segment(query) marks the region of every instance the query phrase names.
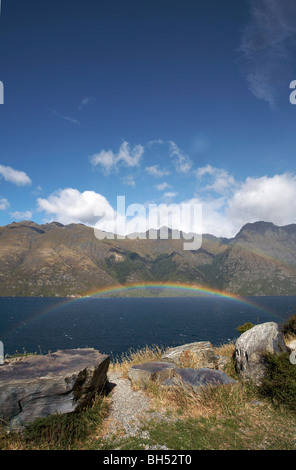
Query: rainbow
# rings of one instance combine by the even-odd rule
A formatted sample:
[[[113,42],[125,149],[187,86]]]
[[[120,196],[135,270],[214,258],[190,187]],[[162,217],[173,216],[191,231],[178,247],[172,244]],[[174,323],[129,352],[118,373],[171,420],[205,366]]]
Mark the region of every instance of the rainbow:
[[[101,288],[97,290],[93,290],[78,298],[101,297],[108,296],[122,292],[122,293],[130,291],[139,290],[163,289],[186,292],[194,294],[198,294],[204,296],[215,296],[238,301],[243,303],[252,304],[252,302],[239,295],[220,290],[194,284],[167,282],[142,282],[138,283],[131,283],[123,285],[107,286]],[[256,307],[260,307],[256,305]]]
[[[81,296],[63,298],[53,305],[44,309],[42,309],[37,313],[26,319],[26,325],[34,320],[59,309],[66,305],[79,302],[83,302],[83,300],[91,298],[106,298],[113,294],[127,293],[134,290],[139,291],[155,289],[166,289],[172,291],[191,293],[195,296],[197,295],[205,297],[215,297],[236,302],[242,305],[250,306],[265,313],[277,316],[275,312],[264,308],[252,299],[246,298],[236,294],[204,286],[194,284],[167,282],[144,282],[140,283],[133,283],[122,285],[106,286],[99,289],[95,289]],[[14,331],[23,326],[21,325],[15,325],[12,331]],[[141,292],[139,297],[144,297],[143,293]],[[10,332],[5,334],[11,334],[12,330]]]
[[[117,285],[101,287],[100,289],[94,289],[81,296],[63,298],[58,304],[45,310],[41,314],[46,313],[68,304],[80,302],[86,299],[93,298],[100,298],[109,297],[113,294],[118,294],[122,292],[122,297],[127,297],[123,294],[132,291],[154,290],[161,289],[191,293],[195,295],[203,296],[216,297],[233,301],[249,306],[250,306],[270,314],[274,314],[275,313],[264,308],[253,300],[240,296],[240,295],[204,286],[194,284],[167,282],[141,282],[139,283],[131,283],[123,285]],[[144,295],[140,295],[139,297],[144,297]]]

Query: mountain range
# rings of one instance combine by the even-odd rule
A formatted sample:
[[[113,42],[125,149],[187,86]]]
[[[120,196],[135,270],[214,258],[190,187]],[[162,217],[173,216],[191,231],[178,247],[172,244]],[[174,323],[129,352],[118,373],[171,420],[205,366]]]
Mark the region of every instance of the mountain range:
[[[234,238],[229,239],[203,234],[201,247],[197,250],[188,251],[183,249],[183,239],[175,239],[170,229],[168,240],[161,239],[158,231],[155,239],[144,239],[141,233],[136,239],[96,239],[93,228],[80,224],[65,225],[55,222],[40,225],[31,221],[24,221],[0,227],[0,296],[81,296],[104,287],[121,286],[132,283],[170,283],[195,284],[208,288],[217,289],[246,296],[269,295],[296,295],[296,224],[280,227],[268,222],[257,222],[244,225]]]

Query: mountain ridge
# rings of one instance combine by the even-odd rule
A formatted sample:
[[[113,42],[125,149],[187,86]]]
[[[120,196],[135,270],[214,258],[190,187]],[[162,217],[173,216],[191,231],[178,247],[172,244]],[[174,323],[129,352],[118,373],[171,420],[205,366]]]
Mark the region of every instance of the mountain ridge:
[[[142,239],[143,234],[137,234],[132,238],[98,240],[94,234],[94,229],[82,224],[71,224],[65,225],[55,221],[43,224],[38,224],[32,221],[21,221],[0,227],[0,296],[69,296],[84,295],[95,290],[134,283],[175,283],[196,284],[202,287],[219,289],[242,295],[294,295],[296,291],[296,224],[277,226],[270,222],[261,221],[245,224],[233,238],[217,237],[210,234],[203,234],[201,247],[194,251],[183,250],[183,240],[172,237],[173,231],[168,229],[169,239],[160,239],[158,230],[156,239]]]

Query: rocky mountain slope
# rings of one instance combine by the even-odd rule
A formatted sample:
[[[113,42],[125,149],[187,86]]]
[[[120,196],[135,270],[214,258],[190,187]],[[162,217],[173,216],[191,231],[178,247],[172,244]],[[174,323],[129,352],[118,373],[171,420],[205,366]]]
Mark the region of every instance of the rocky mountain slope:
[[[11,224],[0,228],[0,296],[57,296],[80,295],[104,287],[140,282],[174,282],[191,283],[217,288],[244,295],[296,295],[296,225],[277,227],[271,223],[259,222],[245,225],[233,239],[218,238],[211,235],[204,235],[201,248],[195,251],[182,250],[184,240],[170,238],[166,240],[132,239],[97,239],[92,228],[79,224],[62,225],[56,222],[41,225],[28,221]]]

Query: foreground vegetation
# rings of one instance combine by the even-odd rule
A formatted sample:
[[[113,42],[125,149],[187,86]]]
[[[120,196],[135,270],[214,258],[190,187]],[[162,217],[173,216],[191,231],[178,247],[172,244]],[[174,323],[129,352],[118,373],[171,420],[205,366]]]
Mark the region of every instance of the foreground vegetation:
[[[198,396],[182,388],[167,389],[154,383],[150,384],[145,391],[151,399],[155,409],[165,415],[166,419],[158,420],[153,419],[143,422],[142,432],[136,437],[123,437],[103,438],[106,431],[105,421],[111,401],[110,395],[106,397],[97,397],[94,401],[93,406],[82,412],[65,415],[56,415],[37,420],[28,426],[22,433],[10,432],[3,426],[0,432],[0,449],[19,450],[49,449],[58,450],[62,449],[109,450],[119,449],[126,450],[156,449],[187,450],[296,450],[296,366],[290,363],[287,352],[277,356],[266,356],[267,370],[265,379],[260,389],[249,383],[240,382],[221,387],[210,387]],[[114,371],[120,371],[126,377],[130,365],[159,360],[163,351],[156,347],[133,352],[112,363],[110,369]],[[233,361],[234,344],[230,343],[215,349],[218,354],[231,358],[226,371],[230,376],[238,380]],[[283,330],[289,340],[296,335],[296,323],[295,318],[291,318]]]

